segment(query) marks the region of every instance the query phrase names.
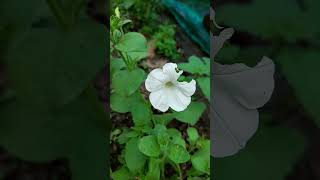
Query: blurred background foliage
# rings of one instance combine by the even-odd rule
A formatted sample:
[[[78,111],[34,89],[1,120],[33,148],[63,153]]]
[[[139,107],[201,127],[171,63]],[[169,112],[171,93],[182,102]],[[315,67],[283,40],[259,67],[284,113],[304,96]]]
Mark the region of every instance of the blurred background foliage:
[[[97,179],[104,179],[108,171],[106,165],[108,161],[108,134],[109,126],[103,105],[98,98],[98,92],[93,86],[93,81],[106,64],[106,56],[108,52],[108,30],[103,21],[107,21],[107,1],[71,0],[63,1],[59,0],[33,1],[2,0],[0,4],[0,37],[1,41],[0,60],[0,144],[1,148],[0,157],[0,180],[25,179],[74,179],[78,180]]]
[[[213,179],[242,179],[305,180],[303,179],[314,180],[320,179],[320,158],[319,127],[320,123],[319,108],[320,99],[318,94],[319,90],[318,79],[320,74],[317,66],[320,61],[319,44],[320,27],[316,20],[320,17],[319,11],[320,3],[316,0],[285,0],[281,1],[273,0],[229,0],[225,1],[213,1],[212,5],[216,11],[216,21],[220,26],[235,28],[235,34],[217,55],[216,61],[223,64],[244,63],[253,68],[264,55],[273,59],[276,65],[275,81],[276,81],[274,93],[269,103],[260,110],[260,126],[255,136],[248,143],[245,149],[236,155],[231,157],[220,159],[212,159],[212,169]]]

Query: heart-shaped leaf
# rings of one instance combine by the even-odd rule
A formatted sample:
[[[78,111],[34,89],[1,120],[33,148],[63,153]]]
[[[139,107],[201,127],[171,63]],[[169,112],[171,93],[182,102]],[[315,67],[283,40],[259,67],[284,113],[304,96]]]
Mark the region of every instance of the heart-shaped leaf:
[[[177,144],[174,144],[170,146],[168,152],[168,158],[177,164],[179,164],[187,162],[189,159],[190,161],[190,156],[187,150],[182,146]]]
[[[156,136],[150,135],[151,136],[146,136],[142,138],[139,142],[139,150],[146,155],[150,157],[158,157],[160,154],[160,147],[157,141],[157,140]]]
[[[145,72],[141,69],[135,69],[131,71],[127,70],[122,70],[115,73],[112,79],[112,87],[114,88],[115,92],[123,96],[129,96],[135,92],[140,86],[143,81],[145,76]]]

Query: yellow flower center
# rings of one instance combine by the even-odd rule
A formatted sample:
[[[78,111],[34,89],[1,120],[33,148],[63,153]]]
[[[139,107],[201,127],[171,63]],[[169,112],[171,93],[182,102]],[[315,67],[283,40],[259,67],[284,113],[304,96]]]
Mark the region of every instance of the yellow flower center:
[[[173,83],[169,81],[170,82],[166,82],[165,85],[167,87],[172,87],[174,84]]]

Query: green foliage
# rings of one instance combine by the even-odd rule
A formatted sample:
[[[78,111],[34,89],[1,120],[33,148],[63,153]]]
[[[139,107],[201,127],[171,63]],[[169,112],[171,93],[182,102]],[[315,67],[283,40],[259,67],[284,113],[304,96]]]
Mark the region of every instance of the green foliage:
[[[114,90],[114,91],[123,96],[129,96],[131,95],[139,89],[142,82],[143,82],[145,75],[144,71],[141,69],[135,69],[131,71],[127,70],[122,70],[118,71],[114,74],[112,79],[112,83]]]
[[[210,59],[205,57],[201,58],[194,56],[192,56],[188,58],[188,62],[184,63],[181,63],[177,66],[183,70],[192,74],[191,76],[195,78],[198,86],[199,86],[204,96],[210,101]]]
[[[147,159],[145,155],[139,150],[140,148],[140,144],[138,149],[138,145],[139,141],[137,138],[133,138],[128,142],[126,143],[125,152],[125,158],[126,164],[128,168],[131,172],[136,173],[142,170],[143,170],[145,164]]]
[[[110,125],[101,104],[97,99],[97,94],[91,86],[92,80],[105,65],[107,51],[105,47],[107,43],[105,28],[88,17],[85,12],[85,6],[80,5],[84,1],[55,1],[51,0],[45,1],[31,1],[24,3],[14,0],[1,1],[1,21],[0,26],[1,32],[1,60],[6,64],[10,85],[6,101],[1,101],[0,112],[1,116],[0,125],[0,145],[16,156],[27,161],[37,162],[52,161],[58,158],[64,158],[68,160],[71,171],[72,179],[80,180],[91,179],[102,179],[106,178],[108,147],[107,141]],[[5,40],[2,36],[5,31]]]
[[[260,129],[250,143],[247,145],[246,150],[234,156],[226,158],[212,160],[214,170],[216,178],[237,179],[255,179],[268,180],[272,179],[277,180],[284,180],[288,172],[292,169],[292,165],[302,153],[304,148],[304,138],[299,133],[284,127],[268,127],[266,124],[260,125]],[[272,173],[268,173],[265,177],[260,175],[265,173],[267,168]]]
[[[206,108],[205,104],[198,102],[192,102],[186,110],[181,112],[176,112],[175,114],[175,118],[180,121],[183,122],[187,123],[191,125],[195,125],[200,118],[202,114]]]
[[[297,96],[300,101],[315,120],[316,124],[320,127],[320,114],[318,110],[320,103],[320,99],[318,95],[320,88],[317,82],[318,81],[319,73],[318,68],[320,55],[319,51],[311,50],[288,49],[288,50],[282,52],[277,58],[277,60],[281,66],[284,73],[288,79],[289,83],[294,89]]]
[[[171,121],[177,120],[191,125],[195,125],[201,117],[206,107],[204,103],[196,101],[191,103],[185,111],[181,112],[174,112],[162,114],[154,114],[149,102],[146,101],[140,87],[146,79],[145,71],[139,67],[138,62],[143,59],[146,55],[147,50],[146,45],[147,41],[143,35],[137,32],[127,32],[124,28],[124,22],[132,22],[127,19],[122,19],[121,13],[116,10],[116,15],[111,16],[110,20],[113,27],[110,33],[111,39],[111,52],[110,73],[112,80],[110,103],[112,111],[119,113],[128,113],[129,117],[128,121],[133,121],[134,125],[128,128],[118,127],[112,135],[111,141],[119,144],[121,148],[124,148],[124,152],[118,157],[121,167],[112,173],[112,177],[116,179],[139,178],[149,180],[153,180],[173,178],[173,179],[184,178],[180,168],[181,164],[187,163],[192,164],[195,162],[194,174],[189,176],[196,177],[200,175],[208,178],[211,174],[205,169],[209,167],[207,161],[199,162],[207,154],[207,160],[211,152],[203,150],[201,143],[204,139],[199,137],[198,131],[194,128],[188,128],[188,141],[187,143],[180,131],[174,128],[166,128]],[[173,49],[176,50],[175,41],[168,43],[161,40],[161,46],[168,50],[170,57]],[[166,32],[159,32],[156,37],[165,39],[174,37],[174,29],[170,26],[168,38]],[[165,177],[165,166],[170,166],[177,172],[170,177]],[[209,65],[208,59],[204,58],[205,63],[200,67],[206,71]],[[194,75],[208,75],[207,71],[206,73],[195,73]],[[159,31],[167,31],[163,25]],[[185,77],[186,81],[193,77]],[[206,81],[201,85],[205,86]],[[203,76],[204,79],[209,77]],[[195,157],[192,153],[196,153]]]
[[[113,8],[120,7],[120,9],[126,12],[127,12],[127,16],[134,20],[135,24],[135,29],[140,29],[142,33],[143,32],[148,32],[152,34],[157,28],[158,16],[157,12],[162,8],[162,6],[160,2],[160,0],[151,0],[147,1],[143,0],[115,0],[113,1],[112,2]],[[142,31],[146,29],[143,27],[152,27],[152,29],[148,29],[147,31]]]
[[[162,25],[158,26],[158,30],[157,31],[153,36],[153,37],[155,41],[155,46],[158,53],[165,56],[165,57],[169,58],[174,61],[179,59],[180,58],[180,54],[177,49],[177,46],[175,38],[175,26],[173,25],[165,24],[167,25]]]
[[[196,75],[196,74],[201,75],[210,75],[210,59],[208,58],[199,58],[195,56],[190,56],[188,60],[188,63],[183,63],[179,64],[179,68],[181,68],[183,70],[193,74]]]

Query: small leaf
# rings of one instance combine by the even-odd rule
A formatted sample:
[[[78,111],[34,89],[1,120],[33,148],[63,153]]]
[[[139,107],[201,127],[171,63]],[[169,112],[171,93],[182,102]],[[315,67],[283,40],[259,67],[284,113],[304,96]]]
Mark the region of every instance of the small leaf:
[[[169,134],[171,141],[172,144],[177,144],[183,146],[184,148],[186,147],[186,143],[182,136],[180,131],[176,129],[172,128],[171,128],[167,130],[168,135]]]
[[[195,125],[200,118],[206,107],[205,104],[198,102],[192,102],[186,110],[181,112],[175,112],[175,118],[180,121],[183,122],[187,123],[191,125]]]
[[[137,69],[130,71],[126,70],[122,70],[115,73],[112,79],[112,85],[116,93],[117,93],[123,96],[128,96],[132,94],[137,90],[138,90],[145,76],[145,72],[141,69]]]
[[[147,41],[145,37],[141,34],[136,32],[129,32],[123,36],[119,42],[115,47],[118,50],[122,52],[146,52],[147,50]]]
[[[187,129],[188,139],[191,144],[195,144],[199,137],[199,135],[197,129],[193,128],[194,127],[190,127]]]
[[[209,101],[210,101],[210,78],[208,77],[200,77],[202,78],[198,78],[196,79],[197,83],[199,86],[202,92]]]
[[[148,170],[145,180],[160,180],[160,171],[161,173],[160,168],[161,160],[152,158],[150,158],[149,163]]]
[[[168,153],[168,158],[174,162],[178,164],[188,162],[186,161],[190,160],[190,156],[188,152],[183,146],[176,144],[175,145],[171,145],[169,148]]]
[[[142,154],[139,150],[138,145],[139,140],[137,138],[133,138],[135,139],[132,139],[126,144],[125,149],[125,158],[126,164],[130,171],[134,173],[136,173],[141,170],[142,170],[146,162],[146,156]]]
[[[193,167],[197,170],[204,173],[210,174],[210,142],[209,140],[205,140],[204,144],[203,142],[203,147],[201,147],[193,156],[192,154],[191,160]]]
[[[195,56],[190,56],[188,60],[190,62],[186,63],[183,63],[179,64],[179,68],[181,68],[181,69],[191,73],[194,74],[206,75],[210,75],[210,59],[208,58],[202,58],[202,60],[199,58]]]
[[[139,143],[139,150],[146,155],[150,157],[158,157],[160,154],[160,147],[157,141],[157,140],[156,136],[150,135],[151,136],[146,136],[141,139]]]
[[[133,175],[132,176],[126,167],[121,167],[121,168],[114,172],[113,172],[111,176],[113,180],[128,180],[132,179]]]

